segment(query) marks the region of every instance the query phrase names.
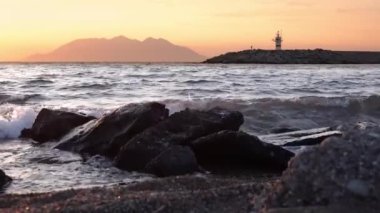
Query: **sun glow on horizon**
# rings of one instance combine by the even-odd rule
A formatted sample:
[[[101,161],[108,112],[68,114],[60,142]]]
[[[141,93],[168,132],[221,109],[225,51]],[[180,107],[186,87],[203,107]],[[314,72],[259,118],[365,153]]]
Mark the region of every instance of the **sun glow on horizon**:
[[[253,44],[253,48],[272,49],[274,45],[271,40],[278,29],[283,30],[284,38],[284,48],[289,49],[301,48],[306,49],[320,48],[342,50],[361,50],[380,51],[380,2],[376,0],[364,0],[360,1],[346,0],[286,0],[282,1],[270,0],[212,0],[207,1],[195,0],[80,0],[1,0],[0,5],[0,61],[7,61],[20,60],[31,54],[48,52],[72,40],[83,38],[104,37],[108,38],[123,35],[129,38],[142,40],[148,37],[164,38],[176,44],[188,47],[206,56],[212,56],[228,51],[247,49]]]

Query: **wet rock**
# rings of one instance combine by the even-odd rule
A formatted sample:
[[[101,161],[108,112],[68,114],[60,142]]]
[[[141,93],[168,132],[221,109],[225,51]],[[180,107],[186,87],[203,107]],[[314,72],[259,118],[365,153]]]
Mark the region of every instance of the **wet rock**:
[[[170,146],[177,145],[189,145],[191,141],[201,137],[207,135],[223,130],[238,130],[243,122],[243,116],[240,112],[224,110],[222,109],[217,108],[207,111],[189,110],[189,109],[173,114],[166,120],[150,128],[133,138],[125,145],[121,149],[114,161],[115,165],[120,168],[128,170],[143,170],[147,164]]]
[[[341,203],[332,205],[324,206],[316,206],[300,207],[280,208],[270,209],[263,211],[259,212],[262,213],[359,213],[357,212],[366,213],[378,213],[379,206],[375,205],[369,206],[364,203],[358,203],[354,202],[356,203]]]
[[[247,133],[225,130],[227,131],[222,131],[203,137],[190,143],[199,162],[209,163],[218,160],[233,162],[237,162],[240,164],[247,164],[252,168],[264,168],[270,170],[282,170],[286,168],[289,160],[295,155],[293,153],[278,146],[262,142],[258,137],[246,134]]]
[[[354,180],[350,180],[347,185],[347,189],[353,193],[359,196],[366,197],[369,195],[369,186],[368,182],[362,180],[352,179]]]
[[[195,156],[193,152],[190,147],[182,146],[175,145],[170,147],[148,163],[144,170],[145,172],[154,174],[160,177],[182,175],[199,171],[199,167]]]
[[[165,119],[168,117],[168,111],[163,104],[151,102],[153,103],[130,104],[117,109],[111,113],[106,115],[99,119],[95,120],[76,128],[63,138],[55,148],[63,150],[92,155],[101,154],[113,158],[120,148],[134,136],[139,133]]]
[[[333,137],[326,140],[320,146],[311,148],[301,153],[291,160],[288,168],[278,182],[272,186],[268,193],[266,203],[267,208],[308,206],[319,205],[329,205],[339,203],[350,203],[359,201],[371,204],[380,202],[380,160],[380,127],[375,127],[362,131],[357,129],[348,133],[342,138]]]
[[[0,189],[1,189],[7,185],[11,180],[12,182],[12,179],[5,174],[1,169],[0,172]]]
[[[31,129],[24,129],[21,133],[21,138],[30,138],[37,142],[42,143],[49,141],[58,140],[74,128],[92,120],[96,117],[86,116],[74,113],[48,109],[44,108],[39,113]]]

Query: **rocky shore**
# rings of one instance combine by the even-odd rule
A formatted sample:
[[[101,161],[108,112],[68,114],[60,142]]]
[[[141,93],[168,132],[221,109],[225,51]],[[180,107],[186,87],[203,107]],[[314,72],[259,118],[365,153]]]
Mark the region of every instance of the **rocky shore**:
[[[161,177],[186,174],[203,171],[205,167],[222,167],[229,162],[237,164],[249,164],[253,168],[264,167],[269,170],[282,171],[287,167],[287,163],[295,154],[279,146],[264,142],[257,137],[249,135],[238,130],[245,120],[240,112],[216,108],[206,111],[192,110],[188,109],[169,115],[169,110],[161,103],[152,103],[132,104],[124,106],[100,118],[96,119],[77,114],[47,109],[42,109],[31,129],[22,130],[21,138],[30,138],[40,144],[50,141],[56,141],[54,148],[81,154],[85,159],[95,155],[102,155],[112,160],[115,166],[123,170],[150,173]]]
[[[265,64],[380,64],[380,52],[370,52],[348,51],[334,51],[318,49],[313,50],[279,50],[281,51],[273,50],[246,50],[238,52],[232,52],[228,53],[208,59],[203,63],[242,63]]]
[[[81,154],[85,160],[94,155],[102,155],[112,160],[114,166],[124,170],[150,173],[156,176],[153,180],[136,183],[115,185],[101,188],[79,189],[39,194],[15,195],[0,195],[0,212],[7,212],[338,212],[375,212],[379,209],[380,165],[379,152],[380,126],[346,125],[333,127],[296,131],[285,129],[269,135],[259,136],[251,135],[239,130],[245,119],[240,112],[216,108],[205,111],[187,109],[171,114],[164,104],[157,103],[129,104],[99,118],[88,117],[84,115],[48,109],[41,110],[32,128],[23,130],[21,137],[33,139],[37,145],[48,141],[56,144],[54,148]],[[0,185],[6,185],[11,179],[0,172]],[[306,147],[301,151],[293,152],[288,148],[301,145]]]

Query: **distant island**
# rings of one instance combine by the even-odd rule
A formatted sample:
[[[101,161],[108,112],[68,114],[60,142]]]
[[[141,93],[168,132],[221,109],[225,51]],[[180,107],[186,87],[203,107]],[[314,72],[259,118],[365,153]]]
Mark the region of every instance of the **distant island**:
[[[319,49],[311,50],[261,50],[246,50],[238,52],[232,52],[208,59],[204,63],[231,63],[274,64],[380,64],[380,52],[371,52],[349,51],[335,51]]]
[[[201,62],[207,58],[186,47],[176,45],[164,39],[147,38],[143,41],[132,39],[123,36],[119,36],[111,39],[99,38],[78,39],[68,43],[47,54],[38,54],[30,56],[24,60],[26,61],[31,62]]]

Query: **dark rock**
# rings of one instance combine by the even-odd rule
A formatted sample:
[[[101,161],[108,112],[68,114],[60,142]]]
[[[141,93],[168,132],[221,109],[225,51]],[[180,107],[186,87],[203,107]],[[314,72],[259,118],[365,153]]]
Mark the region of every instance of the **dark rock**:
[[[58,140],[74,128],[92,120],[96,117],[86,116],[74,113],[48,109],[44,108],[39,113],[31,129],[24,129],[21,133],[21,138],[30,138],[40,143],[44,143],[45,142],[54,140]]]
[[[305,206],[297,207],[283,208],[267,209],[260,212],[261,213],[344,213],[359,213],[357,212],[366,213],[378,213],[379,207],[380,205],[377,204],[369,206],[367,203],[354,202],[356,203],[341,203],[332,205],[324,206],[323,205],[317,206],[311,206],[303,207]]]
[[[183,175],[185,174],[192,173],[199,170],[199,167],[195,156],[191,148],[184,146],[175,145],[168,148],[147,164],[144,170],[145,172],[154,174],[160,177],[179,175]]]
[[[0,189],[1,189],[5,186],[13,180],[8,176],[1,170],[0,171]]]
[[[351,203],[359,201],[369,204],[374,203],[379,203],[380,197],[380,127],[375,127],[362,131],[358,130],[348,133],[342,138],[333,137],[326,140],[319,146],[310,148],[297,156],[290,161],[288,169],[284,173],[280,180],[271,187],[267,192],[265,205],[267,208],[290,207],[325,205],[330,205],[338,203]]]
[[[168,119],[150,128],[133,138],[125,145],[121,149],[114,161],[115,165],[120,168],[128,170],[143,170],[147,164],[170,146],[175,145],[189,145],[191,141],[203,136],[208,135],[223,130],[238,130],[243,122],[243,116],[240,112],[224,110],[216,108],[208,111],[188,110],[189,109],[171,115]]]
[[[95,120],[76,128],[63,138],[55,148],[63,150],[92,155],[101,154],[113,158],[115,154],[119,151],[120,147],[134,136],[149,127],[154,125],[168,117],[168,111],[163,104],[156,103],[143,103],[139,104],[132,104],[121,107],[111,113],[106,115],[99,119]]]
[[[240,163],[248,164],[252,168],[265,168],[269,170],[282,170],[286,168],[289,160],[295,155],[293,153],[278,146],[262,142],[259,138],[247,134],[242,132],[230,131],[222,131],[198,139],[192,142],[191,146],[199,162],[208,164],[209,163],[216,160],[229,161],[231,162],[236,161]]]

